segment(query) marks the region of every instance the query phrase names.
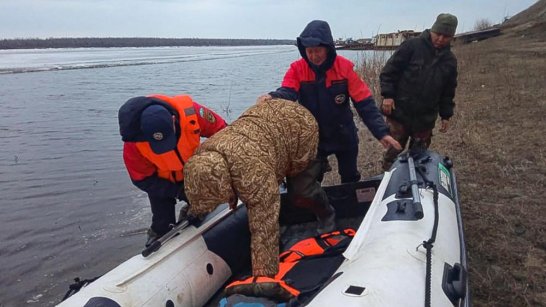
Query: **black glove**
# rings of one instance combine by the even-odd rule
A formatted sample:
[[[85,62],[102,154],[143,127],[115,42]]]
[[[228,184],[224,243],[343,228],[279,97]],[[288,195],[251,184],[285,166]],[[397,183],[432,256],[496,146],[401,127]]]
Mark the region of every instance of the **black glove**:
[[[189,224],[198,227],[201,225],[205,217],[205,215],[201,216],[192,215],[188,213],[189,209],[189,205],[190,204],[182,206],[182,207],[179,212],[179,214],[178,223],[179,223],[184,220],[187,220]]]

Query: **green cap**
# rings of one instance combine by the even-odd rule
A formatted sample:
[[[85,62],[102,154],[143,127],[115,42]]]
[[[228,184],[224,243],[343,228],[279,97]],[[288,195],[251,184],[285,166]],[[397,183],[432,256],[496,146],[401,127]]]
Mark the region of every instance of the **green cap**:
[[[455,34],[458,22],[457,17],[451,14],[445,13],[443,13],[438,15],[436,20],[432,27],[431,26],[431,31],[437,33],[452,36]]]

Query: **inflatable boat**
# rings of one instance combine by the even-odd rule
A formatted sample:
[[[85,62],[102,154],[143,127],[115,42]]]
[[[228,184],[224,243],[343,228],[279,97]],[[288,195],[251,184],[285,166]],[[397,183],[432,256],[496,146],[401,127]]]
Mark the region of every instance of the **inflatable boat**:
[[[354,183],[324,187],[331,203],[336,209],[336,223],[339,230],[353,229],[350,240],[344,248],[333,255],[325,254],[313,257],[315,265],[300,266],[298,274],[291,274],[290,284],[302,291],[287,302],[275,301],[268,305],[258,298],[239,295],[236,301],[241,304],[229,303],[230,298],[223,289],[229,284],[250,271],[250,240],[245,206],[241,205],[235,210],[231,210],[225,205],[220,206],[199,224],[182,222],[156,244],[121,264],[61,302],[58,306],[113,307],[124,306],[246,306],[268,306],[470,306],[467,274],[468,270],[458,190],[451,160],[434,152],[421,150],[402,154],[387,173]],[[309,212],[289,205],[286,195],[281,193],[281,251],[290,250],[296,243],[316,235],[316,220]],[[323,274],[318,281],[314,276],[316,272]],[[311,280],[313,286],[305,288]]]

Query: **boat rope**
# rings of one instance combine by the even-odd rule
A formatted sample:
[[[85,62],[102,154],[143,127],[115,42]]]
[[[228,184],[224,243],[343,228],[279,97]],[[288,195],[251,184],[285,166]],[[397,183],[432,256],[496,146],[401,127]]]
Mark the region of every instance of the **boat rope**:
[[[97,276],[97,277],[90,279],[86,279],[82,280],[78,277],[74,278],[74,283],[69,286],[69,289],[64,296],[60,302],[64,301],[71,296],[76,293],[79,292],[80,289],[94,281],[98,279],[101,276]]]
[[[419,174],[423,179],[427,188],[432,188],[433,192],[434,214],[434,221],[433,228],[431,236],[427,241],[423,241],[423,245],[426,250],[426,274],[425,297],[425,307],[431,307],[431,287],[432,259],[432,252],[433,244],[436,239],[439,221],[439,215],[438,200],[439,196],[438,189],[435,183],[429,180],[425,175],[420,167],[416,167],[416,169]]]

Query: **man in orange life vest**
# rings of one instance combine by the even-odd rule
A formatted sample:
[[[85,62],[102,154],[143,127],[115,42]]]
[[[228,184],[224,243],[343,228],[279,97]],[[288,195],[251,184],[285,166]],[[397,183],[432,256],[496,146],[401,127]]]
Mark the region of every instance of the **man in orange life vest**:
[[[184,191],[184,180],[183,171],[185,163],[193,154],[199,145],[201,137],[209,137],[222,129],[227,125],[224,119],[209,109],[197,103],[189,95],[180,95],[172,97],[163,95],[153,95],[146,97],[136,97],[128,100],[119,110],[118,116],[121,136],[124,142],[123,153],[124,161],[130,177],[134,185],[147,193],[150,201],[152,213],[152,222],[148,232],[147,246],[169,231],[176,220],[175,204],[177,199],[187,201]]]

